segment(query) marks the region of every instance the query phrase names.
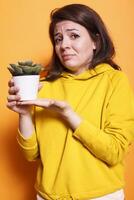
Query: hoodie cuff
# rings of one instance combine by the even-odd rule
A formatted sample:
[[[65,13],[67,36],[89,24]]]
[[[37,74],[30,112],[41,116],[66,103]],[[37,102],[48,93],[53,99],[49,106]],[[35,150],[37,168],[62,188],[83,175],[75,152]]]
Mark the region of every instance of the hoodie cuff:
[[[73,132],[73,136],[80,140],[83,144],[87,145],[87,143],[90,147],[90,145],[92,146],[95,142],[96,144],[96,136],[98,135],[99,131],[99,129],[98,129],[88,121],[84,120],[80,123],[80,124],[78,128]]]
[[[36,147],[37,145],[37,140],[35,131],[32,133],[30,137],[26,138],[23,136],[19,130],[18,128],[18,130],[17,141],[22,148],[25,149],[32,149]]]

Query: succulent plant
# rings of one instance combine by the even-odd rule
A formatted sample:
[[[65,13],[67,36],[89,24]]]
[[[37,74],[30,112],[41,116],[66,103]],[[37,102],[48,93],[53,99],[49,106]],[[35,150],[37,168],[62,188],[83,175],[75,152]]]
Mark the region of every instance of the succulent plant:
[[[30,60],[28,61],[23,61],[25,62],[20,61],[19,60],[17,64],[10,64],[10,67],[9,65],[8,69],[12,75],[12,76],[16,76],[29,75],[38,75],[42,69],[42,66],[40,64],[32,63],[34,62]]]

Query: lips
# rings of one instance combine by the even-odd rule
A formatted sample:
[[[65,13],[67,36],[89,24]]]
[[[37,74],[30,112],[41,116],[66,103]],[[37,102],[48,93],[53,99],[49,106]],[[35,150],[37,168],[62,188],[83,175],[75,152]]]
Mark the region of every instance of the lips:
[[[73,54],[63,54],[62,57],[64,61],[69,60],[75,55]]]

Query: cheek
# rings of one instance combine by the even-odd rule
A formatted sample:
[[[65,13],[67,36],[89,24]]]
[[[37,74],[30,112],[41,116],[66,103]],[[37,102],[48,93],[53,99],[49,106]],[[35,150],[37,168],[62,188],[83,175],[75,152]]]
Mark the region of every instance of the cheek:
[[[60,51],[58,47],[55,47],[55,52],[58,57],[60,56]]]
[[[84,40],[80,42],[75,44],[74,48],[78,51],[82,53],[84,53],[88,51],[89,52],[90,50],[91,52],[93,48],[93,44],[91,42],[87,43],[87,40]]]
[[[56,55],[58,53],[58,49],[56,45],[55,47],[55,49]]]
[[[90,45],[85,45],[85,47],[83,49],[83,56],[86,58],[92,59],[94,53],[93,52],[93,48],[92,44],[88,44]]]
[[[77,45],[76,49],[77,47],[77,51],[79,59],[80,62],[87,61],[91,60],[93,56],[93,44],[92,43],[88,43],[88,44],[85,42],[82,44]]]

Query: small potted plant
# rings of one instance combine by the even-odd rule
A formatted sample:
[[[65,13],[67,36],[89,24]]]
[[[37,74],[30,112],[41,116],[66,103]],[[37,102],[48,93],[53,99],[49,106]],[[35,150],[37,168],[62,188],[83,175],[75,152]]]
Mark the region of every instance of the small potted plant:
[[[16,64],[10,64],[10,67],[9,65],[8,69],[10,72],[12,74],[15,85],[19,88],[19,94],[21,98],[22,102],[24,100],[31,100],[36,99],[38,90],[40,74],[41,70],[43,69],[41,65],[39,64],[33,63],[33,61],[23,61],[25,62],[18,61],[18,63]]]

